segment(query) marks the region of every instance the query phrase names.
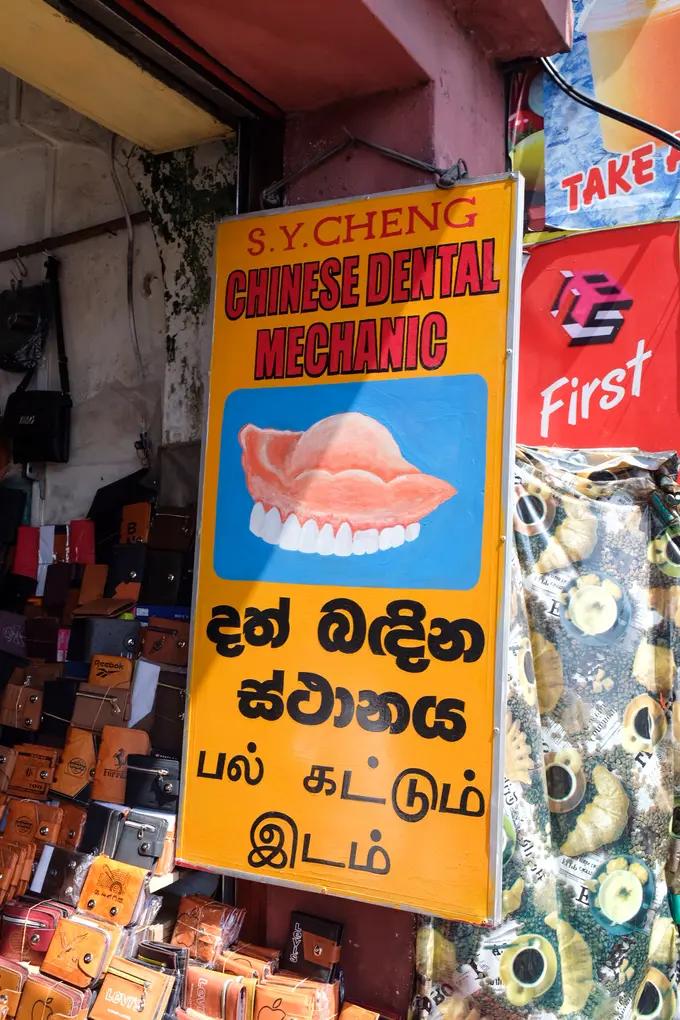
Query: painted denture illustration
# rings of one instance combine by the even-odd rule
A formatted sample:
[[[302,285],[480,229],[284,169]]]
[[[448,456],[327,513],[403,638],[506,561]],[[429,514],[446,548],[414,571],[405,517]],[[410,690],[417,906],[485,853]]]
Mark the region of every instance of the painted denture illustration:
[[[254,502],[249,529],[257,537],[284,550],[338,556],[362,555],[395,548],[418,538],[421,520],[457,493],[448,482],[424,473],[404,459],[390,431],[376,420],[359,412],[345,412],[320,420],[303,432],[263,429],[248,423],[239,432],[243,466],[248,490]]]

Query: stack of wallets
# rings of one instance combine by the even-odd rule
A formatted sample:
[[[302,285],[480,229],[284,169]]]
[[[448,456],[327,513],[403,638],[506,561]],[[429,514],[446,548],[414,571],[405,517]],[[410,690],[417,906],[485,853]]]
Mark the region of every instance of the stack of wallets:
[[[70,915],[74,909],[55,900],[37,901],[14,900],[5,905],[0,926],[0,955],[6,959],[23,964],[40,966],[52,942],[59,921]]]
[[[288,971],[307,976],[322,982],[331,982],[335,980],[339,967],[343,926],[338,922],[298,912],[292,912],[287,942],[281,955],[281,966]]]
[[[265,980],[273,975],[279,969],[280,954],[279,950],[242,942],[236,942],[233,946],[223,951],[217,958],[215,968],[223,972],[261,980]]]
[[[271,1016],[273,1010],[281,1020],[289,1017],[298,1020],[334,1020],[340,1011],[340,982],[328,983],[298,977],[300,975],[280,973],[266,981],[257,983],[255,991],[254,1016]]]
[[[192,965],[187,969],[186,1001],[187,1009],[215,1020],[252,1020],[256,994],[256,980],[222,973]]]
[[[166,1008],[166,1013],[172,1017],[178,1007],[184,1007],[186,1003],[187,972],[189,961],[188,953],[186,949],[161,942],[150,940],[143,940],[137,947],[135,957],[136,961],[152,969],[175,976],[174,986]]]
[[[238,937],[245,917],[245,910],[223,904],[200,895],[184,896],[180,902],[177,919],[172,938],[172,944],[186,948],[191,959],[212,966],[225,948],[232,945]]]

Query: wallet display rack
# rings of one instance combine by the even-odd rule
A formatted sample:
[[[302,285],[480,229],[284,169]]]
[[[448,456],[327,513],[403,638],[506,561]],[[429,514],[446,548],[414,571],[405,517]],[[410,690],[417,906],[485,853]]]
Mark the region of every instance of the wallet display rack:
[[[192,507],[157,507],[149,500],[116,504],[96,498],[89,518],[60,526],[26,526],[24,492],[0,485],[0,1016],[25,1020],[171,1020],[249,1020],[271,1016],[272,1020],[378,1020],[375,1011],[345,1001],[340,959],[342,927],[334,921],[293,913],[287,945],[281,951],[240,941],[244,911],[203,896],[171,894],[184,719],[195,523]]]

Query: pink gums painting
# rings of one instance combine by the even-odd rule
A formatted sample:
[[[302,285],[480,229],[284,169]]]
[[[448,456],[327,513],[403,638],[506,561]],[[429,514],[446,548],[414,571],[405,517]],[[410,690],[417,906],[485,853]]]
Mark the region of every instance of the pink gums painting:
[[[457,493],[448,482],[424,473],[405,459],[390,431],[372,417],[358,412],[345,412],[325,418],[302,432],[263,429],[249,423],[238,432],[247,489],[254,502],[249,528],[256,537],[283,550],[341,556],[362,555],[395,548],[418,538],[421,520]]]

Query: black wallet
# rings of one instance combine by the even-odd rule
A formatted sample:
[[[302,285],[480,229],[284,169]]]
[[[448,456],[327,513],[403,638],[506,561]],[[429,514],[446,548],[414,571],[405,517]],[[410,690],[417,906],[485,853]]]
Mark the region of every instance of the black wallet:
[[[140,644],[140,625],[138,621],[106,617],[76,617],[71,627],[67,659],[79,662],[90,662],[94,655],[104,655],[136,657]],[[133,549],[138,548],[135,544],[125,547]]]
[[[180,761],[176,758],[158,755],[129,755],[127,761],[126,794],[126,803],[132,807],[173,812],[177,810],[179,791]]]
[[[156,815],[149,814],[136,810],[130,810],[124,821],[122,832],[115,855],[115,859],[152,871],[156,863],[162,854],[168,828],[167,820]]]
[[[341,923],[296,911],[292,912],[288,938],[281,956],[281,967],[322,982],[332,982],[335,978],[339,965],[343,927]]]
[[[92,801],[88,808],[84,831],[80,844],[80,851],[84,853],[114,857],[122,834],[126,811],[107,807]]]
[[[150,731],[152,746],[159,751],[167,752],[169,756],[180,755],[182,747],[186,706],[186,689],[187,681],[186,674],[182,672],[177,673],[162,669],[159,675],[154,704],[153,722]]]
[[[192,549],[194,544],[196,516],[193,508],[158,507],[151,523],[149,542],[149,549],[172,550],[178,552],[186,552]]]
[[[141,543],[116,544],[112,551],[105,589],[104,593],[105,597],[114,597],[118,585],[130,583],[141,583],[144,577],[147,553],[147,546]]]
[[[177,605],[183,574],[185,570],[185,557],[181,552],[156,550],[151,549],[148,553],[146,561],[146,570],[140,596],[140,602],[152,605]]]
[[[58,618],[51,616],[26,618],[25,629],[26,654],[29,658],[50,661],[56,661],[58,648],[58,638],[60,627],[60,622]]]
[[[31,886],[31,891],[40,895],[41,899],[53,899],[70,906],[77,907],[81,890],[89,869],[95,855],[58,847],[46,846],[38,863]]]
[[[79,682],[73,679],[60,678],[46,682],[43,689],[43,697],[42,716],[40,730],[41,734],[48,734],[63,738],[63,743],[70,725],[75,703]]]

